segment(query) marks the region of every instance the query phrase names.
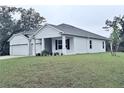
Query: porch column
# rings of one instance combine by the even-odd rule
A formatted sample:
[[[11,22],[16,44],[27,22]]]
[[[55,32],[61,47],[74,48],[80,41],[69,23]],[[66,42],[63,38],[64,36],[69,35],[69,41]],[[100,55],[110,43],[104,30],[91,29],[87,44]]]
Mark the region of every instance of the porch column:
[[[42,38],[42,43],[41,48],[41,52],[45,49],[45,45],[44,38]]]
[[[62,36],[62,52],[65,56],[66,54],[66,37],[64,36]]]
[[[33,56],[37,55],[36,54],[36,41],[37,40],[33,39]]]
[[[38,39],[40,40],[40,54],[42,51],[42,39]]]
[[[28,39],[28,54],[30,57],[31,53],[31,41],[32,40]]]

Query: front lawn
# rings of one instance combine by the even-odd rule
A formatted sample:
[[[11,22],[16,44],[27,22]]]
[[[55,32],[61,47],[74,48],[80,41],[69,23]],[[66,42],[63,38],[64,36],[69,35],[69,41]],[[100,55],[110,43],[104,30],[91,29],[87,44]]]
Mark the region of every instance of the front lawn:
[[[85,54],[79,55],[63,56],[59,56],[39,57],[27,57],[11,59],[4,60],[0,60],[0,87],[84,87],[82,88],[89,87],[87,88],[96,87],[124,87],[124,53],[118,53],[118,56],[114,57],[112,56],[108,53],[99,53],[97,54]]]

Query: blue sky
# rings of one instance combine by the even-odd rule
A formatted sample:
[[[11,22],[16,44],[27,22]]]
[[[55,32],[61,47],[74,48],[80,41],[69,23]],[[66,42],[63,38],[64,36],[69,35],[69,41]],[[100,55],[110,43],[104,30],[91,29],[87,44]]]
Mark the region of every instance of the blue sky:
[[[41,16],[44,16],[47,20],[48,23],[57,25],[58,24],[65,23],[73,25],[79,27],[79,28],[87,30],[101,35],[106,36],[108,37],[110,33],[110,32],[105,31],[101,28],[105,26],[105,20],[108,19],[113,19],[114,15],[115,16],[123,15],[124,13],[124,6],[104,6],[106,5],[102,6],[99,5],[95,6],[91,6],[81,5],[83,6],[77,5],[67,5],[69,6],[62,5],[64,6],[60,5],[61,6],[57,5],[43,5],[39,6],[41,5],[35,6],[37,5],[24,6],[24,5],[20,7],[28,8],[32,7],[33,8],[41,14]]]

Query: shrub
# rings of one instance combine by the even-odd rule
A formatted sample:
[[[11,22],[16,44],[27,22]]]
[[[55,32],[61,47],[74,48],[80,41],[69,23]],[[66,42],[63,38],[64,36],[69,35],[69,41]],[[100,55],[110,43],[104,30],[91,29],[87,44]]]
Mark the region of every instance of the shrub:
[[[41,54],[40,53],[36,53],[36,56],[41,56]]]
[[[61,57],[63,54],[64,53],[61,53]]]
[[[50,53],[48,54],[52,56],[53,54],[54,53]]]
[[[43,50],[41,54],[43,56],[48,56],[49,54],[49,52],[45,50]]]
[[[55,56],[59,55],[59,52],[55,52],[54,55]]]

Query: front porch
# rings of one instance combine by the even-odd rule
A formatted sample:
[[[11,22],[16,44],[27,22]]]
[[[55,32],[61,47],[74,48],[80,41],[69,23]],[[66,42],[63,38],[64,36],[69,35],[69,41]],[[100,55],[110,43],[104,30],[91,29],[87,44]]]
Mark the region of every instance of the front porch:
[[[45,50],[46,51],[50,53],[50,54],[59,53],[61,56],[61,54],[66,55],[72,53],[73,49],[73,37],[63,36],[59,37],[55,37],[47,38],[33,38],[32,43],[32,55],[34,56],[38,53],[40,53]]]

